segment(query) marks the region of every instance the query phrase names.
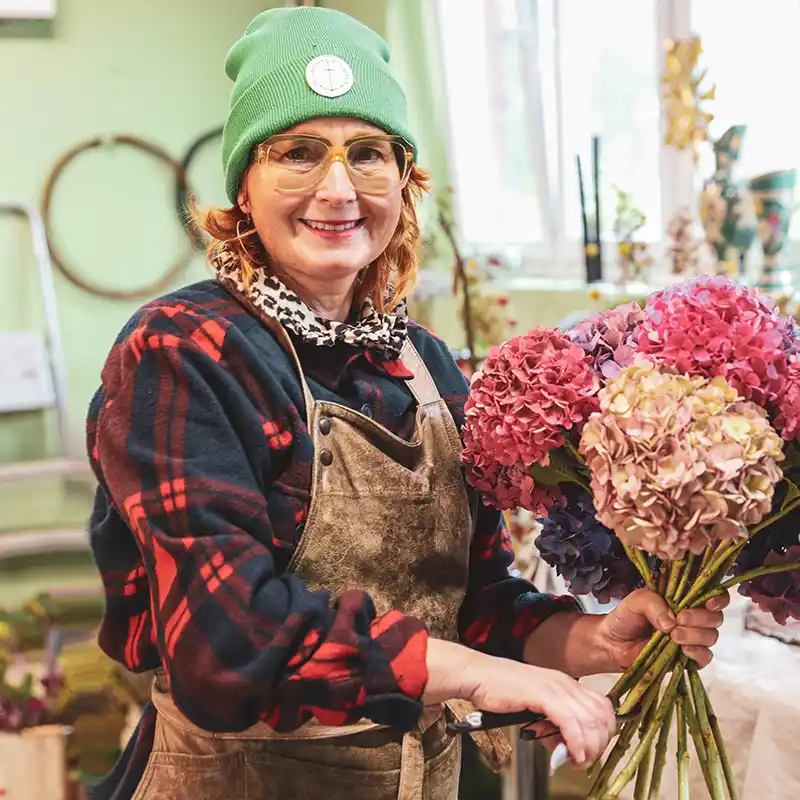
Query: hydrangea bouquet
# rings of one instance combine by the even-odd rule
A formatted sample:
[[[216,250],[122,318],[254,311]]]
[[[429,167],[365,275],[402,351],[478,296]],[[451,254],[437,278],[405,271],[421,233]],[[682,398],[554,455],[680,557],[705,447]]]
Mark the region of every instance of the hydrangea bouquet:
[[[644,585],[662,595],[674,612],[697,606],[735,586],[781,623],[800,617],[800,339],[793,320],[778,313],[767,298],[727,278],[699,278],[651,295],[643,308],[633,302],[589,318],[568,332],[537,328],[494,349],[473,382],[466,408],[464,463],[468,479],[495,508],[525,507],[542,518],[543,529],[536,542],[542,557],[560,573],[575,594],[592,594],[604,603]],[[677,718],[680,797],[688,796],[688,739],[692,739],[712,798],[737,797],[719,726],[697,670],[664,633],[657,632],[609,694],[621,713],[639,712],[637,720],[624,724],[605,762],[596,766],[590,798],[616,798],[636,776],[636,798],[658,797],[672,718]],[[639,731],[638,742],[622,768],[618,770]]]

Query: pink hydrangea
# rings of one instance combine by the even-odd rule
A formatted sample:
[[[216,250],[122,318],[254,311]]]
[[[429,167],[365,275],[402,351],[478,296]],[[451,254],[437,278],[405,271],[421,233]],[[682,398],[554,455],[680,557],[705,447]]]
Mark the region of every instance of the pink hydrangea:
[[[582,321],[568,332],[570,340],[579,346],[591,357],[593,369],[605,378],[614,378],[619,375],[620,369],[631,364],[636,353],[634,333],[645,318],[645,311],[635,302],[629,302],[607,311],[603,311]]]
[[[789,364],[787,380],[782,394],[778,402],[778,411],[775,421],[775,426],[786,441],[800,440],[800,359],[794,357]]]
[[[639,350],[657,363],[671,366],[686,374],[707,377],[723,377],[745,399],[751,400],[761,406],[768,406],[776,401],[783,390],[788,369],[788,359],[785,351],[787,334],[785,324],[769,300],[755,291],[727,278],[716,277],[695,279],[651,295],[646,304],[646,318],[635,335]]]
[[[586,456],[598,519],[626,543],[664,559],[679,559],[688,551],[700,555],[710,543],[746,536],[746,526],[758,523],[771,508],[775,486],[783,475],[776,462],[783,457],[780,440],[760,406],[739,399],[737,393],[721,377],[711,380],[667,372],[641,357],[606,384],[599,396],[601,410],[590,418],[582,433],[580,451]]]
[[[530,510],[538,517],[546,517],[552,507],[563,504],[563,495],[557,486],[537,485],[529,474],[520,468],[503,466],[494,459],[472,445],[465,448],[462,454],[467,480],[480,494],[484,504],[499,510],[507,510],[520,507]]]
[[[548,465],[550,451],[564,445],[564,432],[581,428],[590,414],[598,408],[597,393],[600,387],[599,377],[592,371],[589,357],[565,335],[555,330],[536,328],[493,349],[471,386],[465,409],[467,424],[464,433],[465,447],[507,467],[518,467],[524,470],[535,464]]]

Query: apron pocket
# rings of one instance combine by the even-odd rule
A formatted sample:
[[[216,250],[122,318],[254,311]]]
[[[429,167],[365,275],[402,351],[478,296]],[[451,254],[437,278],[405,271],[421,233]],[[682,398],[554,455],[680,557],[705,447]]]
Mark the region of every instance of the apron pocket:
[[[246,797],[261,800],[369,800],[396,800],[400,777],[400,769],[377,771],[320,764],[275,754],[247,752],[245,756],[245,777]]]
[[[241,751],[215,755],[190,755],[161,752],[152,752],[139,787],[134,795],[133,800],[226,800],[243,800],[247,797],[243,789],[243,767],[244,761]]]

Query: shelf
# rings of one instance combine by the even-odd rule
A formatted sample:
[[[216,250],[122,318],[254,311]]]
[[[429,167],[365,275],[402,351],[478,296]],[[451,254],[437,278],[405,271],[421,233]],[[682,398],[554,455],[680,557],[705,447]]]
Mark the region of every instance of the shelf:
[[[23,482],[58,477],[75,480],[93,480],[93,474],[87,459],[79,459],[59,458],[46,460],[5,464],[0,464],[0,484]]]
[[[0,533],[0,560],[40,554],[48,551],[63,552],[81,552],[89,550],[89,538],[87,530],[77,529],[53,529],[51,530],[34,530],[5,533]]]

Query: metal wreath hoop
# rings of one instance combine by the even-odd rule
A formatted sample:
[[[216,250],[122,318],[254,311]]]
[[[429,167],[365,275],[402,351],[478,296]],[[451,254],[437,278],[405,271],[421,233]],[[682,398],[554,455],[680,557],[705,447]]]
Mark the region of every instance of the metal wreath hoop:
[[[132,147],[147,153],[168,166],[175,173],[178,184],[188,197],[191,192],[184,167],[160,146],[146,140],[128,134],[116,134],[108,136],[99,136],[77,144],[58,159],[45,184],[42,201],[42,216],[52,261],[57,270],[74,285],[91,294],[113,300],[148,299],[165,291],[186,268],[194,257],[194,247],[190,244],[174,263],[157,280],[137,288],[122,290],[100,285],[82,276],[62,255],[54,235],[51,217],[54,190],[58,180],[67,165],[84,152],[110,144]],[[189,234],[190,242],[197,235]]]

